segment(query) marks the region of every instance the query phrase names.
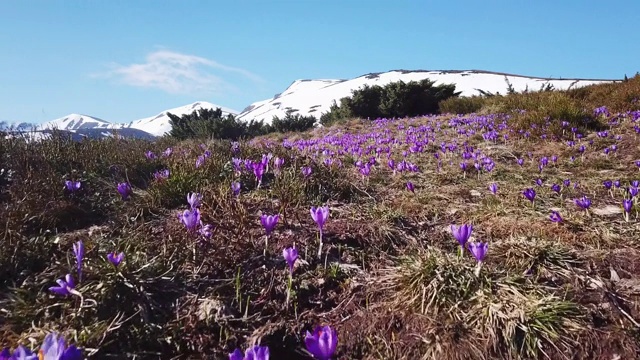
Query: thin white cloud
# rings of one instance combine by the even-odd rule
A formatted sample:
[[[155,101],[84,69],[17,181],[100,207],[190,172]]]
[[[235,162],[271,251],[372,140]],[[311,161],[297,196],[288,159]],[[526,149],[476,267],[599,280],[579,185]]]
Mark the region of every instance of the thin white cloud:
[[[110,70],[105,73],[93,76],[110,78],[131,86],[151,88],[156,88],[173,94],[186,93],[192,94],[197,93],[215,93],[235,87],[222,78],[234,73],[255,82],[263,82],[260,77],[246,70],[221,64],[215,61],[194,55],[183,54],[166,50],[159,50],[146,55],[146,62],[139,64],[122,65],[113,63]]]

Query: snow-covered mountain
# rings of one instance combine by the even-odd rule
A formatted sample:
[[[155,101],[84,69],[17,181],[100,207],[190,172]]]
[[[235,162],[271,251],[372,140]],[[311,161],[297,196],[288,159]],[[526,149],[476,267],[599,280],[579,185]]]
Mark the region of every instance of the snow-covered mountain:
[[[138,129],[128,128],[108,129],[110,128],[82,128],[76,130],[50,129],[32,130],[28,129],[24,130],[14,130],[8,131],[6,137],[20,137],[30,141],[36,141],[44,139],[49,139],[56,130],[70,135],[72,140],[79,141],[86,138],[95,139],[99,139],[111,137],[132,138],[152,140],[157,137]]]
[[[271,99],[256,102],[245,108],[238,118],[247,121],[254,119],[270,123],[273,116],[284,117],[287,110],[292,110],[296,113],[305,116],[312,115],[319,118],[321,114],[328,111],[333,101],[339,102],[341,98],[350,96],[352,91],[367,85],[376,85],[383,86],[392,82],[402,81],[406,82],[427,79],[434,81],[435,85],[452,83],[456,85],[456,91],[460,91],[462,96],[480,95],[480,90],[487,92],[506,94],[508,87],[505,77],[509,80],[515,91],[520,92],[528,88],[530,91],[538,90],[544,85],[549,84],[559,90],[612,81],[614,80],[580,79],[562,79],[540,78],[473,70],[457,71],[416,71],[396,70],[382,73],[372,73],[348,80],[323,79],[319,80],[296,80],[282,93],[278,94]]]
[[[46,130],[44,129],[72,130],[102,128],[108,129],[111,128],[117,128],[120,126],[98,118],[86,115],[78,114],[70,114],[70,115],[50,121],[39,126],[39,129]]]
[[[232,114],[237,116],[238,112],[234,110],[207,102],[196,102],[191,104],[171,109],[166,110],[154,116],[136,120],[126,125],[125,127],[137,129],[144,131],[154,136],[161,136],[170,131],[171,130],[170,119],[167,113],[179,116],[190,114],[194,111],[202,109],[212,109],[221,108],[223,115]]]
[[[179,116],[191,113],[196,110],[221,108],[224,114],[234,114],[242,121],[261,120],[269,124],[274,116],[284,117],[288,110],[304,116],[311,115],[319,118],[322,113],[327,112],[334,101],[338,102],[341,98],[350,96],[352,91],[367,85],[378,85],[383,86],[389,83],[399,81],[419,81],[427,78],[438,84],[456,84],[456,91],[460,91],[462,96],[479,95],[480,91],[505,94],[508,88],[507,79],[517,93],[528,89],[534,91],[548,84],[557,89],[567,89],[605,82],[612,82],[618,80],[586,79],[564,79],[540,78],[475,70],[421,71],[394,70],[382,73],[372,73],[348,80],[334,79],[296,80],[283,92],[270,99],[255,102],[239,113],[233,109],[202,101],[163,111],[156,115],[125,123],[113,123],[93,116],[73,114],[39,125],[39,130],[58,129],[68,131],[83,137],[96,137],[111,136],[113,129],[119,129],[122,136],[150,138],[163,135],[171,130],[167,112]]]
[[[118,130],[118,134],[126,137],[151,138],[164,135],[171,130],[168,113],[180,116],[202,109],[212,109],[221,108],[223,115],[239,113],[232,109],[207,102],[202,101],[163,111],[154,116],[132,121],[129,123],[114,123],[88,115],[75,114],[71,114],[64,117],[47,122],[38,126],[36,130],[52,130],[54,129],[68,131],[83,137],[100,137],[111,136],[114,130]]]

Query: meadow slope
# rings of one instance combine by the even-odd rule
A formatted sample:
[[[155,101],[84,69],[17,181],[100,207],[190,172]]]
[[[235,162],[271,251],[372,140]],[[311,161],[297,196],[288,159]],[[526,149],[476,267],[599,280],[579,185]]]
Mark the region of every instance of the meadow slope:
[[[639,357],[640,235],[638,192],[640,177],[640,110],[618,111],[601,107],[588,110],[589,120],[527,117],[528,110],[368,121],[356,120],[299,134],[274,135],[236,144],[222,141],[157,141],[110,139],[73,142],[57,137],[47,141],[26,143],[18,139],[0,140],[0,219],[0,288],[0,345],[37,347],[48,332],[57,331],[91,358],[186,359],[226,359],[233,350],[255,344],[269,346],[271,359],[311,359],[305,348],[305,332],[326,324],[337,331],[336,359],[628,359]],[[320,230],[309,209],[328,206],[329,215]],[[290,272],[282,250],[295,245],[299,256]],[[260,215],[280,215],[268,238]],[[49,290],[69,273],[75,284],[61,290]],[[473,227],[467,233],[452,234],[452,225]],[[81,267],[73,249],[84,246]],[[198,192],[202,198],[187,203],[187,194]],[[122,251],[123,259],[116,267],[112,259]]]

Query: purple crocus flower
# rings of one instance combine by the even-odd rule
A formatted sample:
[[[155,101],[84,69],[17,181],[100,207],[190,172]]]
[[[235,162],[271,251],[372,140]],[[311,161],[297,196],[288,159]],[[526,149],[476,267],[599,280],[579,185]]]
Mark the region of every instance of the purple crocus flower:
[[[620,180],[615,180],[613,183],[613,184],[616,188],[620,188],[621,184]]]
[[[574,199],[574,201],[576,205],[584,210],[588,210],[591,205],[591,200],[585,196],[581,197],[583,198],[578,199]]]
[[[73,279],[71,275],[67,274],[64,279],[59,279],[55,281],[58,283],[58,286],[50,287],[49,289],[50,291],[59,295],[65,296],[70,295],[74,288],[75,288],[75,284]]]
[[[127,201],[132,193],[132,189],[129,183],[128,182],[124,182],[122,183],[118,183],[117,185],[117,189],[118,193],[122,196],[123,201]]]
[[[594,109],[594,116],[610,117],[610,113],[607,107],[606,106],[602,106]]]
[[[237,196],[239,195],[241,189],[241,185],[240,182],[232,182],[231,184],[231,188],[234,195]]]
[[[81,351],[74,345],[67,347],[64,339],[62,336],[58,337],[57,333],[50,333],[45,338],[39,352],[39,359],[44,360],[81,360],[83,359]]]
[[[81,182],[79,181],[66,180],[65,183],[65,187],[69,192],[73,192],[78,191],[81,187]]]
[[[630,199],[624,199],[622,202],[624,211],[627,213],[629,213],[631,210],[633,206],[633,201]]]
[[[234,140],[231,144],[231,149],[233,153],[238,153],[240,150],[240,146],[239,142],[235,141]]]
[[[185,226],[189,232],[194,232],[200,223],[200,213],[198,209],[184,210],[179,216],[180,220]]]
[[[469,248],[470,253],[471,252],[478,262],[483,262],[487,254],[488,248],[488,243],[476,242],[469,242],[468,246]]]
[[[493,184],[490,184],[488,188],[489,188],[490,192],[495,195],[497,194],[498,189],[498,185],[495,183],[491,183]]]
[[[85,251],[85,248],[83,243],[81,240],[73,244],[73,251],[76,258],[76,262],[78,275],[80,282],[82,275],[82,268]]]
[[[632,198],[637,196],[638,194],[638,188],[632,186],[628,188],[629,193]]]
[[[262,214],[260,218],[262,226],[264,227],[267,236],[269,236],[276,226],[279,219],[279,215],[270,215]]]
[[[541,178],[537,178],[535,181],[535,184],[538,186],[542,186],[543,184],[543,180]]]
[[[253,163],[252,167],[255,178],[259,188],[259,186],[260,186],[264,172],[265,169],[263,164],[260,162],[256,163]]]
[[[518,165],[521,166],[523,166],[524,160],[521,158],[519,158],[516,160]]]
[[[305,341],[306,348],[313,357],[319,360],[330,360],[336,350],[338,339],[336,331],[329,326],[317,326],[312,334],[307,331]]]
[[[116,253],[115,251],[111,253],[108,253],[106,256],[109,262],[110,262],[116,267],[118,267],[121,262],[123,261],[124,257],[124,252]]]
[[[473,226],[469,224],[464,224],[460,226],[452,225],[450,226],[453,237],[459,242],[461,248],[464,248],[470,237],[473,230]]]
[[[328,206],[323,206],[325,207],[311,207],[310,212],[312,218],[316,223],[317,224],[320,231],[322,233],[324,225],[329,216],[329,210]]]
[[[243,163],[242,159],[237,158],[233,157],[235,158],[232,158],[232,164],[234,168],[235,173],[238,175],[242,172],[242,167]]]
[[[191,208],[191,209],[195,209],[200,207],[202,198],[202,195],[199,193],[191,193],[187,194],[187,201]]]
[[[552,222],[558,223],[563,221],[562,217],[560,216],[559,212],[555,211],[552,210],[550,215],[549,218]]]
[[[319,246],[317,255],[320,259],[322,254],[323,234],[323,227],[325,223],[329,216],[329,209],[327,205],[323,207],[310,207],[310,213],[312,218],[318,226],[319,230]]]
[[[565,179],[564,181],[563,179],[563,184],[565,187],[569,187],[571,183],[570,180],[571,179]]]
[[[307,178],[312,174],[312,168],[310,167],[302,167],[302,169],[301,170],[304,177]]]
[[[369,176],[370,174],[371,168],[369,163],[367,163],[359,169],[360,173],[364,176]]]
[[[274,164],[275,170],[280,171],[280,170],[284,164],[285,161],[284,158],[282,158],[276,157],[274,160]]]
[[[288,266],[289,266],[290,273],[293,273],[295,263],[298,258],[298,252],[296,248],[294,247],[291,247],[283,249],[283,256],[286,261]]]
[[[169,147],[163,152],[163,156],[165,157],[169,157],[173,153],[173,149],[170,147]]]
[[[196,169],[201,167],[204,163],[205,161],[205,157],[201,155],[196,159],[195,167]]]
[[[165,170],[160,170],[155,172],[154,175],[155,180],[160,181],[164,180],[169,178],[170,174],[170,170],[168,169],[163,169]]]
[[[199,234],[208,239],[213,235],[213,231],[214,229],[213,225],[209,224],[203,224],[201,220],[200,222],[200,227],[198,231]]]
[[[229,354],[229,360],[269,360],[269,348],[266,346],[263,347],[256,345],[245,350],[244,355],[238,347],[234,352]]]
[[[523,191],[523,196],[527,199],[533,203],[535,199],[536,193],[534,189],[532,188],[528,188]]]
[[[391,170],[395,173],[395,161],[392,159],[390,159],[387,164]],[[639,166],[640,168],[640,165]]]
[[[21,345],[19,345],[11,355],[10,348],[4,348],[2,352],[0,352],[0,360],[38,360],[38,355],[33,353],[28,349]]]
[[[411,181],[407,181],[406,186],[407,189],[413,193],[414,193],[414,185]]]
[[[145,154],[146,158],[150,160],[154,159],[156,158],[155,154],[151,151],[146,151]]]
[[[553,191],[557,193],[560,193],[561,191],[561,186],[559,184],[555,184],[555,183],[551,185],[552,192]]]
[[[611,189],[611,188],[613,184],[611,180],[605,180],[604,182],[603,180],[603,185],[607,190]]]

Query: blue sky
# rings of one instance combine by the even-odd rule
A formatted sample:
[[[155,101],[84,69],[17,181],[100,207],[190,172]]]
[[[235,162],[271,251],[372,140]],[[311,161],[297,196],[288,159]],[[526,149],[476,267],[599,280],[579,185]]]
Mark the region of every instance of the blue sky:
[[[202,100],[239,110],[253,102],[266,99],[282,91],[297,78],[352,78],[363,74],[398,69],[479,69],[542,77],[619,78],[640,72],[640,32],[636,30],[640,1],[552,0],[453,1],[363,0],[275,0],[271,1],[119,0],[100,1],[60,0],[0,1],[0,121],[41,123],[72,113],[83,113],[114,122],[126,122],[158,113],[163,110]]]

